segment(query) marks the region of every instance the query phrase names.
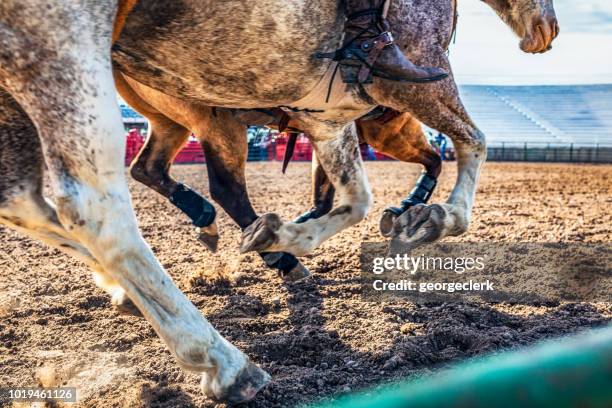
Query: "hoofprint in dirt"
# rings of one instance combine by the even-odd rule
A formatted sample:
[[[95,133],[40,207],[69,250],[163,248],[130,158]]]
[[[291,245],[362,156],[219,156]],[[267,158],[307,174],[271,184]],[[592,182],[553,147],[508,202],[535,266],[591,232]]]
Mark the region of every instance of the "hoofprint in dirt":
[[[522,347],[546,338],[557,337],[605,324],[612,320],[612,303],[510,305],[506,304],[449,304],[421,306],[401,301],[390,303],[364,303],[359,292],[359,251],[361,241],[384,241],[378,234],[378,219],[384,208],[402,199],[419,173],[419,167],[393,162],[379,162],[366,165],[373,189],[375,204],[367,220],[331,239],[303,261],[314,274],[314,279],[287,286],[253,254],[238,256],[239,230],[223,212],[218,220],[222,236],[218,254],[211,254],[198,243],[189,222],[169,203],[141,185],[131,182],[134,203],[145,238],[180,287],[222,334],[273,375],[273,382],[249,407],[287,407],[433,371],[455,361],[477,355]],[[104,292],[94,286],[85,267],[67,257],[0,227],[0,387],[68,384],[78,387],[79,407],[140,407],[215,406],[199,392],[196,376],[180,370],[145,320],[116,314]],[[477,194],[473,222],[469,232],[457,240],[467,242],[518,241],[547,242],[609,242],[612,238],[612,166],[488,163]],[[247,167],[251,199],[260,213],[274,211],[289,220],[310,207],[310,164],[292,163],[286,176],[280,175],[280,163],[253,163]],[[200,191],[207,192],[205,166],[181,166],[174,169],[176,177]],[[454,164],[449,164],[440,178],[441,185],[431,202],[447,197],[455,178]]]

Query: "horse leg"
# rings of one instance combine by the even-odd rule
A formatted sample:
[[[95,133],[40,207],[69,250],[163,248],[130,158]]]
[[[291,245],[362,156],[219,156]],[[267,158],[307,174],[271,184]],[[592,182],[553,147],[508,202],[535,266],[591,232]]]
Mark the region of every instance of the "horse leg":
[[[312,163],[312,168],[313,208],[297,218],[294,222],[299,223],[303,223],[309,220],[318,218],[330,212],[333,206],[335,191],[333,184],[332,184],[319,161],[315,152],[313,152]]]
[[[187,140],[191,132],[185,127],[168,117],[142,98],[121,73],[115,71],[114,76],[117,89],[126,102],[149,119],[151,130],[143,147],[131,165],[130,173],[133,178],[162,195],[189,217],[198,229],[200,241],[212,251],[216,251],[219,238],[218,231],[215,221],[216,212],[213,206],[202,196],[187,186],[175,180],[169,173],[174,159]]]
[[[0,181],[0,223],[32,238],[37,239],[85,263],[91,269],[95,282],[110,295],[114,306],[122,313],[140,315],[139,311],[127,297],[124,290],[104,271],[98,261],[93,258],[87,249],[78,242],[74,238],[59,222],[54,203],[43,195],[43,186],[44,160],[39,138],[33,123],[15,100],[4,89],[0,88]]]
[[[205,154],[209,180],[210,195],[243,230],[253,223],[258,218],[249,198],[246,185],[245,166],[247,161],[248,149],[245,134],[245,126],[235,119],[231,111],[224,109],[217,109],[214,115],[210,112],[208,119],[199,121],[199,127],[194,129],[200,140]],[[292,254],[280,252],[261,252],[260,255],[268,267],[277,269],[284,280],[295,281],[306,277],[311,274]]]
[[[380,81],[368,89],[369,95],[379,103],[399,111],[412,113],[416,119],[449,136],[453,141],[457,154],[458,174],[456,183],[446,203],[429,205],[420,203],[411,207],[395,220],[392,231],[391,251],[406,251],[424,243],[433,242],[447,236],[457,236],[467,231],[471,218],[477,184],[481,168],[486,159],[486,147],[485,136],[473,123],[462,104],[456,84],[451,78],[421,87],[408,85],[400,87]],[[450,69],[450,64],[441,49],[437,61],[439,66]]]
[[[402,201],[399,207],[389,207],[383,213],[380,223],[380,229],[383,236],[390,236],[396,218],[413,206],[420,204],[426,204],[433,192],[437,184],[437,179],[441,171],[442,162],[440,156],[431,146],[422,130],[421,123],[408,113],[403,113],[384,123],[373,120],[359,120],[358,124],[363,138],[367,143],[377,150],[400,161],[424,165],[424,170],[406,199]]]
[[[229,110],[204,107],[177,99],[145,86],[115,71],[115,81],[122,97],[133,107],[151,121],[153,131],[148,138],[147,143],[132,167],[132,176],[170,199],[175,190],[185,188],[168,174],[173,159],[189,134],[188,128],[198,135],[206,156],[211,196],[243,230],[257,218],[247,193],[245,174],[245,165],[247,158],[247,147],[244,124],[240,123]],[[297,280],[309,275],[308,271],[293,255],[285,253],[262,253],[262,257],[267,266],[278,270],[282,277],[287,280]],[[216,251],[219,236],[215,225],[201,229],[197,238],[211,250]],[[189,190],[192,197],[191,202],[202,202],[203,198],[195,191]],[[179,207],[176,200],[170,200]]]
[[[3,52],[0,56],[0,82],[15,98],[37,127],[56,200],[59,221],[121,286],[157,332],[183,367],[203,374],[202,388],[208,395],[233,403],[250,400],[269,380],[269,376],[249,361],[245,355],[221,336],[201,315],[165,272],[140,234],[130,200],[122,160],[125,144],[120,114],[117,108],[110,60],[111,34],[116,4],[109,1],[91,8],[65,0],[54,2],[52,8],[41,8],[34,0],[25,0],[16,5],[12,2],[0,9],[0,36],[3,40]],[[46,24],[20,24],[18,28],[12,25],[22,21]]]
[[[277,214],[265,214],[244,231],[241,251],[286,251],[299,256],[310,252],[324,241],[344,229],[361,221],[365,216],[371,204],[371,194],[361,159],[358,143],[353,124],[345,125],[335,125],[330,122],[307,122],[308,116],[303,119],[305,128],[309,133],[319,161],[337,191],[339,206],[327,214],[317,219],[311,219],[303,223],[283,222]],[[329,138],[330,133],[333,137]]]

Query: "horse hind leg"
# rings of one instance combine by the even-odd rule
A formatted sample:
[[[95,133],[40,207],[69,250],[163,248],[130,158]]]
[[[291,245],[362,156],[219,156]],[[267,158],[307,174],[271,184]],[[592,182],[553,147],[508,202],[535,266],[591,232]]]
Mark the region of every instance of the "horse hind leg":
[[[182,367],[203,374],[202,390],[208,395],[230,403],[249,401],[269,380],[269,376],[220,335],[201,315],[165,272],[140,234],[130,199],[122,160],[125,144],[120,114],[117,109],[110,57],[112,23],[115,4],[109,1],[90,9],[88,14],[65,0],[54,2],[54,8],[42,10],[33,0],[27,0],[16,7],[8,5],[11,16],[18,21],[46,21],[47,24],[28,24],[18,30],[9,24],[0,24],[0,37],[4,38],[4,53],[0,54],[0,83],[4,84],[37,126],[57,203],[57,212],[60,222],[123,288],[168,347]],[[28,53],[19,52],[26,47],[27,42]],[[34,73],[27,67],[37,66]]]
[[[409,86],[402,87],[401,91],[393,84],[380,82],[369,90],[370,95],[379,103],[402,112],[410,112],[418,120],[450,137],[453,142],[457,158],[458,171],[455,185],[446,202],[441,204],[419,204],[411,207],[396,219],[393,228],[390,252],[404,252],[423,244],[436,241],[447,236],[457,236],[466,232],[470,224],[479,175],[487,154],[485,136],[474,124],[462,104],[456,84],[450,79],[430,84],[426,89]],[[450,66],[444,53],[440,52],[431,61],[450,70]]]
[[[388,237],[392,235],[395,220],[410,208],[422,204],[426,204],[431,197],[437,185],[437,180],[442,168],[442,160],[438,153],[433,149],[422,130],[421,123],[408,113],[404,113],[385,123],[380,123],[373,120],[359,122],[363,137],[367,143],[377,150],[391,157],[404,162],[421,164],[424,169],[411,191],[398,207],[388,207],[382,214],[379,226],[383,236]]]
[[[130,172],[133,178],[167,198],[172,204],[188,216],[197,229],[199,241],[212,251],[216,253],[219,236],[216,222],[216,211],[210,202],[189,187],[175,180],[170,174],[170,169],[175,158],[187,140],[191,132],[185,127],[171,119],[150,104],[138,93],[139,89],[150,92],[154,91],[115,71],[114,76],[117,88],[122,97],[135,109],[149,119],[150,132],[144,145],[131,165]]]
[[[0,181],[0,223],[32,238],[37,239],[81,261],[91,269],[95,283],[110,295],[112,304],[122,313],[140,315],[140,313],[126,295],[124,290],[108,275],[85,247],[78,242],[74,238],[59,222],[54,203],[43,195],[43,156],[39,138],[33,123],[13,98],[0,87]]]
[[[255,222],[258,218],[249,198],[246,184],[245,169],[248,151],[248,147],[245,135],[245,126],[234,117],[233,113],[226,109],[218,109],[216,115],[212,115],[211,111],[207,110],[207,117],[201,115],[196,132],[202,144],[206,157],[206,164],[208,172],[210,195],[243,230]],[[284,252],[259,252],[260,255],[268,267],[275,269],[284,280],[292,282],[302,279],[310,275],[309,271],[291,254]]]

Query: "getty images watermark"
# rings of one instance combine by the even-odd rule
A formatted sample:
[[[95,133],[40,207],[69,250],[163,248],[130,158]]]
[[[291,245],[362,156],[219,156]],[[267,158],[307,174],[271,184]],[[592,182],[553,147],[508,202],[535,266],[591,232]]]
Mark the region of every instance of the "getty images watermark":
[[[432,244],[402,253],[388,254],[386,243],[364,243],[361,249],[361,266],[362,294],[369,300],[378,300],[401,297],[417,302],[448,301],[463,301],[478,298],[489,301],[527,302],[586,301],[608,301],[612,295],[612,246],[608,243],[583,244],[559,243],[454,243]]]

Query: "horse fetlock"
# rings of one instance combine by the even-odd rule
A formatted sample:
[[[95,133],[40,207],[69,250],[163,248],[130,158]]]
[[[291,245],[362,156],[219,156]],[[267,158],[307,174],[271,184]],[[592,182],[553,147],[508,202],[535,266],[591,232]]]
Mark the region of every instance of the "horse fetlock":
[[[463,234],[468,231],[471,219],[471,212],[461,207],[457,206],[451,206],[446,203],[447,223],[447,236],[458,236]]]
[[[361,202],[362,203],[353,204],[351,207],[351,211],[349,215],[349,222],[352,224],[356,224],[360,222],[365,219],[368,213],[372,203],[371,196],[368,196],[368,199]]]

